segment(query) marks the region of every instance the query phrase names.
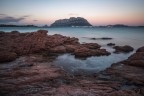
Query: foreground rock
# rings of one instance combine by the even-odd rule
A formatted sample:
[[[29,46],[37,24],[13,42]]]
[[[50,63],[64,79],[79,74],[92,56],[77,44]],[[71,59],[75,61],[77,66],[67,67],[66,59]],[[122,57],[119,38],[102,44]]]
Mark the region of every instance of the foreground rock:
[[[133,47],[126,45],[124,46],[118,46],[112,47],[115,49],[115,53],[121,53],[121,52],[125,53],[133,51],[135,49]]]
[[[140,67],[144,68],[144,47],[139,48],[136,52],[136,53],[131,56],[126,60],[122,62],[124,64],[134,66]]]
[[[82,53],[86,53],[84,52],[86,51],[81,49],[86,49],[89,51],[88,55],[85,55],[85,57],[92,56],[108,55],[108,53],[107,51],[103,49],[101,51],[100,47],[102,47],[96,43],[92,43],[80,44],[78,41],[78,39],[73,37],[73,38],[68,37],[57,34],[53,35],[47,35],[48,31],[44,30],[38,30],[37,32],[25,33],[20,33],[16,31],[14,31],[9,33],[1,32],[0,35],[0,62],[11,61],[16,59],[16,57],[23,55],[25,55],[37,53],[45,53],[49,54],[54,53],[58,54],[59,53],[71,53],[75,54],[76,53],[77,56],[81,56],[77,54],[79,54],[78,50],[81,50]]]
[[[142,96],[142,87],[134,87],[126,89],[124,87],[126,83],[124,79],[121,80],[121,78],[119,74],[119,78],[114,79],[114,77],[104,78],[105,76],[100,76],[105,74],[98,74],[98,76],[83,76],[85,75],[80,76],[72,75],[68,74],[63,70],[57,67],[50,63],[49,64],[49,59],[40,55],[31,55],[27,56],[23,56],[12,62],[0,64],[0,94],[3,96],[124,96],[122,95],[131,96]],[[143,76],[138,72],[144,72],[140,70],[136,70],[138,75],[136,80],[143,79],[138,76]],[[111,73],[111,75],[115,74],[116,74],[117,77],[117,73]],[[121,73],[126,74],[124,70],[123,72]],[[106,76],[106,77],[111,76],[110,75]],[[118,70],[117,68],[115,71]],[[127,68],[124,69],[127,70]]]
[[[136,96],[143,96],[144,94],[143,90],[144,90],[144,63],[144,47],[139,48],[133,55],[132,55],[126,60],[122,61],[118,63],[113,64],[111,67],[106,70],[107,73],[111,75],[111,79],[120,81],[124,83],[125,83],[125,87],[121,87],[125,89],[130,89],[138,93],[138,94],[142,94],[140,95],[133,95]]]

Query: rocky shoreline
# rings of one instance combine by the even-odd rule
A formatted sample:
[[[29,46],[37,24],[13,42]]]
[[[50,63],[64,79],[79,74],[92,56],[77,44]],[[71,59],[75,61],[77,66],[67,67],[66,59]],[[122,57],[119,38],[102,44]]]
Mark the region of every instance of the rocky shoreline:
[[[57,35],[48,35],[48,32],[44,30],[38,30],[40,31],[29,33],[20,33],[16,31],[10,32],[11,33],[0,32],[0,63],[1,61],[0,68],[0,94],[3,96],[143,96],[144,94],[144,47],[139,48],[135,53],[126,60],[113,64],[110,68],[98,73],[90,75],[70,74],[50,62],[55,59],[55,57],[59,54],[65,53],[69,53],[73,54],[77,57],[83,57],[85,58],[91,56],[95,56],[110,55],[110,52],[106,51],[105,49],[101,49],[101,46],[96,43],[90,43],[80,44],[77,38],[72,38],[56,34]],[[134,49],[129,46],[114,46],[118,53],[121,52],[129,52]]]

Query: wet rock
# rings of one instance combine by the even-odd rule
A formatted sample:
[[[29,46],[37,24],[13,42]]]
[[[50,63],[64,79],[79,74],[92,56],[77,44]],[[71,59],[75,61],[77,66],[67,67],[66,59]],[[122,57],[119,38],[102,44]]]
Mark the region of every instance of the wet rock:
[[[143,52],[139,52],[139,51],[137,52],[132,55],[126,60],[120,62],[112,65],[110,68],[107,68],[107,73],[110,73],[113,80],[119,80],[125,82],[130,85],[130,84],[132,85],[134,84],[135,86],[138,85],[140,86],[137,86],[140,90],[142,85],[143,87],[144,85],[144,69],[143,71],[144,65],[144,57],[143,59],[144,54]]]
[[[115,46],[115,44],[113,43],[109,43],[106,45],[111,46]]]
[[[111,54],[104,49],[101,49],[91,50],[85,47],[81,47],[83,48],[80,48],[76,50],[75,49],[74,55],[77,57],[83,57],[96,56],[109,55]]]
[[[74,52],[74,55],[78,57],[86,57],[91,56],[91,54],[90,49],[86,48],[87,47],[83,47],[78,49],[77,48]]]
[[[124,53],[133,51],[135,49],[130,46],[126,45],[124,46],[118,46],[112,47],[115,49],[115,53],[117,53],[124,52]]]
[[[130,56],[127,60],[124,60],[122,63],[124,64],[131,65],[131,66],[144,67],[144,52],[141,50],[143,47],[139,48],[137,52]],[[140,50],[139,50],[140,49]]]
[[[78,38],[73,37],[73,38],[68,37],[57,34],[53,35],[48,35],[47,33],[49,32],[46,30],[38,30],[37,32],[25,33],[20,33],[17,31],[13,31],[9,33],[6,33],[0,34],[0,42],[1,46],[0,47],[0,51],[10,52],[14,52],[15,53],[19,56],[38,53],[44,54],[42,53],[54,54],[65,53],[67,53],[65,52],[74,54],[77,56],[84,57],[93,56],[110,55],[108,54],[110,53],[103,49],[100,49],[101,46],[96,43],[90,43],[80,44]]]
[[[109,94],[108,96],[143,96],[133,91],[127,90],[119,90],[121,91],[116,91]]]
[[[81,46],[77,45],[64,45],[66,49],[67,52],[72,52],[72,53]]]
[[[55,53],[66,53],[66,48],[63,46],[58,46],[53,48],[52,49],[51,47],[50,52]]]
[[[7,62],[15,60],[17,58],[17,54],[13,52],[8,52],[0,51],[0,63],[3,62]]]

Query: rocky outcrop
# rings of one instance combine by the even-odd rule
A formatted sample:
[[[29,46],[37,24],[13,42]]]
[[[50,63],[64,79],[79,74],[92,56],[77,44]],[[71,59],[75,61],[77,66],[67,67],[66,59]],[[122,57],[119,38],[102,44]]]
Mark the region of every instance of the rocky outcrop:
[[[135,54],[131,55],[128,59],[122,62],[124,64],[133,66],[142,67],[144,68],[144,47],[142,47],[138,49]]]
[[[74,55],[77,57],[83,57],[96,56],[109,55],[111,54],[104,49],[101,49],[91,50],[85,47],[83,47],[78,49],[77,48],[74,52]]]
[[[57,67],[50,63],[49,64],[49,59],[40,55],[36,55],[32,54],[34,55],[24,56],[17,59],[13,62],[5,63],[0,65],[0,94],[3,96],[124,96],[122,95],[131,96],[143,96],[143,89],[144,91],[143,84],[144,77],[143,75],[144,71],[143,69],[127,65],[122,66],[121,64],[115,64],[110,68],[106,71],[109,73],[100,73],[96,75],[87,76],[81,75],[71,75],[66,72],[60,68]]]
[[[122,53],[130,52],[134,50],[135,49],[130,46],[126,45],[124,46],[118,46],[112,47],[115,49],[115,53],[119,53],[124,52]]]
[[[120,82],[124,83],[124,87],[120,87],[123,88],[126,90],[132,90],[130,91],[139,93],[137,95],[135,94],[134,96],[142,96],[144,95],[143,91],[144,89],[143,85],[144,86],[144,60],[143,56],[144,58],[144,47],[139,48],[133,55],[132,55],[126,60],[113,64],[110,68],[107,68],[107,70],[105,72],[111,76],[110,78],[115,81],[122,81]]]
[[[58,34],[52,35],[48,35],[48,31],[44,30],[38,30],[37,32],[25,33],[20,33],[16,31],[13,31],[9,33],[1,32],[0,35],[0,53],[4,53],[2,54],[0,54],[0,62],[16,60],[14,59],[18,56],[31,54],[36,53],[42,53],[44,52],[49,54],[54,53],[58,54],[59,53],[71,53],[76,55],[77,56],[83,57],[94,56],[107,55],[110,53],[103,49],[100,49],[101,46],[96,43],[90,43],[80,44],[78,39],[74,37],[70,38],[70,37],[63,36]],[[82,50],[85,49],[87,50]],[[9,53],[9,57],[8,55]],[[83,54],[85,55],[82,55]]]
[[[87,20],[81,17],[76,17],[78,18],[72,17],[68,19],[64,19],[56,20],[52,25],[51,23],[51,27],[65,27],[78,26],[92,26]]]

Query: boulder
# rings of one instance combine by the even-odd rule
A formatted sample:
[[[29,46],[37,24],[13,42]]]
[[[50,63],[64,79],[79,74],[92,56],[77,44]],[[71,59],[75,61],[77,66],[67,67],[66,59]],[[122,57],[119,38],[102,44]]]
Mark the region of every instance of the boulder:
[[[74,55],[78,57],[87,57],[92,55],[90,49],[86,48],[87,47],[84,47],[77,49],[74,51]]]
[[[137,50],[136,52],[144,52],[144,46],[138,49]]]
[[[81,47],[83,48],[80,48],[74,51],[74,55],[77,57],[83,57],[96,56],[109,55],[111,54],[104,49],[100,49],[92,50],[85,47]]]
[[[126,46],[118,46],[112,47],[115,49],[115,53],[125,52],[124,53],[130,52],[134,50],[134,48],[128,45],[124,45]]]
[[[130,56],[127,60],[125,60],[122,63],[127,65],[136,66],[136,67],[143,67],[144,68],[144,52],[141,50],[143,47],[139,48],[138,51],[136,51],[137,52]],[[140,50],[139,50],[140,49]]]

